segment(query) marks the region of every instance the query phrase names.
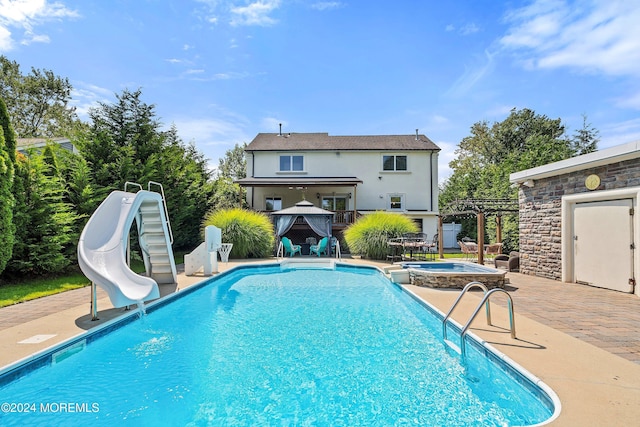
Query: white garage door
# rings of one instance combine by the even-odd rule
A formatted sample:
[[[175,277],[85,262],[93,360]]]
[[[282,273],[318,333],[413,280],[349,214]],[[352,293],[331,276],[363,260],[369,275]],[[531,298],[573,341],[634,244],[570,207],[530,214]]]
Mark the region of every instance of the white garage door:
[[[633,288],[629,281],[634,277],[633,266],[633,199],[622,199],[609,201],[582,203],[574,204],[574,269],[576,282],[626,292],[632,292]]]

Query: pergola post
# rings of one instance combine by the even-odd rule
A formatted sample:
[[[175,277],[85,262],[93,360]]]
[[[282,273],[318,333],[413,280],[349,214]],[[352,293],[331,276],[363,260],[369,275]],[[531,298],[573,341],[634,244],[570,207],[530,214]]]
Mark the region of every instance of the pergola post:
[[[438,217],[438,247],[439,257],[440,259],[444,259],[443,241],[443,218],[440,214]]]
[[[502,243],[502,225],[501,216],[499,213],[496,217],[496,243]]]
[[[477,226],[478,230],[477,232],[478,236],[477,249],[478,252],[477,263],[483,265],[484,263],[484,239],[485,237],[484,232],[485,220],[483,212],[477,212]]]

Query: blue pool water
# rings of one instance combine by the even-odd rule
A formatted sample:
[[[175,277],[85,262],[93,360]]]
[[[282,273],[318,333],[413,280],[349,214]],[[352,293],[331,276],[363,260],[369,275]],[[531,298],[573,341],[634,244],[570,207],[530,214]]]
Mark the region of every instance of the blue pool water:
[[[403,268],[414,268],[433,272],[480,273],[497,272],[497,270],[476,264],[459,262],[440,262],[405,262],[401,263]]]
[[[351,426],[389,425],[480,426],[529,425],[546,421],[554,412],[548,398],[540,400],[541,391],[532,392],[523,378],[515,382],[513,372],[482,355],[478,346],[470,346],[465,362],[442,343],[440,321],[431,312],[375,270],[345,267],[334,270],[282,270],[275,266],[242,269],[216,278],[206,285],[88,344],[85,349],[56,358],[58,362],[34,371],[0,388],[0,401],[33,405],[28,413],[0,413],[0,425],[110,425],[241,426],[268,425]]]

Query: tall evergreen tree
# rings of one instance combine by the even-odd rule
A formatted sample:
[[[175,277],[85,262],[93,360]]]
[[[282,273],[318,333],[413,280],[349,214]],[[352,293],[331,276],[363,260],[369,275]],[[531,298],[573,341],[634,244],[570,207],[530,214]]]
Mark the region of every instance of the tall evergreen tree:
[[[76,216],[73,212],[70,205],[64,201],[64,189],[59,178],[52,173],[43,156],[32,152],[29,157],[21,155],[21,163],[18,168],[19,186],[24,189],[20,199],[20,210],[21,216],[19,220],[22,226],[13,256],[6,269],[13,274],[29,274],[42,275],[62,272],[75,262],[75,245],[77,241],[77,234],[73,232]]]
[[[14,198],[13,193],[14,167],[16,153],[15,136],[9,118],[6,106],[2,98],[0,98],[0,274],[5,269],[7,262],[11,259],[15,236],[15,227],[13,221]]]
[[[89,129],[77,141],[79,149],[89,165],[92,173],[91,181],[96,184],[97,188],[122,189],[125,182],[132,181],[145,185],[149,180],[163,184],[169,216],[174,232],[174,249],[192,248],[201,241],[200,230],[204,214],[209,210],[213,187],[206,160],[192,145],[185,146],[179,137],[174,125],[167,132],[160,129],[161,125],[155,115],[154,106],[142,102],[140,90],[133,92],[126,90],[117,96],[117,102],[113,104],[102,103],[90,112],[92,122]]]

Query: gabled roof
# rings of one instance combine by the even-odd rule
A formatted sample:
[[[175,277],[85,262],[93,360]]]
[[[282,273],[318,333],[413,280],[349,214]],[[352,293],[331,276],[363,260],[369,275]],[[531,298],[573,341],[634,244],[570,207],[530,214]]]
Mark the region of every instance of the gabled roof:
[[[383,150],[394,151],[437,151],[441,149],[424,135],[381,135],[359,136],[331,136],[327,133],[259,133],[247,147],[245,151],[301,151],[314,150],[349,151],[372,150],[379,151]]]

